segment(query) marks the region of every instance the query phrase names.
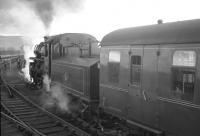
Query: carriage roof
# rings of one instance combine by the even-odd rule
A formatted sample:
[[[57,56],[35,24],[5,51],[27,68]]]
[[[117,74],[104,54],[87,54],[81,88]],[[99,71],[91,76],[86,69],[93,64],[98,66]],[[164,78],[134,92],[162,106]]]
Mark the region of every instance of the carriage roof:
[[[159,24],[144,26],[129,28],[122,29],[116,30],[106,35],[102,40],[101,44],[102,46],[121,45],[146,45],[165,44],[169,44],[190,43],[200,43],[200,18],[195,20],[182,21],[176,22]]]

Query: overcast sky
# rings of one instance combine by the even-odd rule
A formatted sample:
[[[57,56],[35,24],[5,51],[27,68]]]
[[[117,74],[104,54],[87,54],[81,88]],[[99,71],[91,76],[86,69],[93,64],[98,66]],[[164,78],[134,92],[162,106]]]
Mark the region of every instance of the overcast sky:
[[[157,19],[161,19],[165,22],[179,21],[184,20],[195,19],[200,18],[200,0],[86,0],[83,10],[77,13],[65,14],[54,20],[52,26],[51,33],[68,32],[66,31],[75,32],[84,32],[92,34],[100,40],[104,35],[113,30],[126,27],[130,27],[144,25],[153,24],[157,23]]]
[[[53,17],[53,20],[50,24],[50,28],[47,33],[51,35],[63,33],[75,32],[82,33],[87,33],[95,36],[100,41],[104,35],[114,30],[121,28],[138,26],[152,24],[156,24],[158,19],[162,19],[164,23],[169,22],[185,20],[194,19],[200,19],[200,4],[199,0],[82,0],[81,7],[79,4],[79,10],[71,11],[67,10],[64,8],[57,8]],[[21,7],[22,15],[21,13],[16,17],[20,17],[24,14],[26,18],[19,21],[18,23],[21,23],[32,18],[32,22],[35,24],[26,26],[26,29],[31,29],[27,32],[20,32],[22,28],[13,30],[0,28],[0,34],[10,34],[8,35],[17,34],[22,34],[29,33],[29,31],[34,31],[34,33],[43,34],[45,33],[41,26],[41,23],[37,22],[35,15],[31,12],[27,12],[26,6],[24,12]],[[0,27],[3,27],[0,20]]]

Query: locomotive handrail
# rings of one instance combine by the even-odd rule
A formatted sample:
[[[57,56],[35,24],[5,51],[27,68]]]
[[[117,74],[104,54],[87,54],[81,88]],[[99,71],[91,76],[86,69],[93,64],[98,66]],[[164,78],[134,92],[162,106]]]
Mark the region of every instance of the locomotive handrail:
[[[44,61],[45,60],[34,57],[30,57],[29,59],[40,61]]]
[[[24,56],[22,54],[20,55],[14,55],[4,56],[0,56],[0,60],[9,59],[15,59],[19,57],[20,57]]]

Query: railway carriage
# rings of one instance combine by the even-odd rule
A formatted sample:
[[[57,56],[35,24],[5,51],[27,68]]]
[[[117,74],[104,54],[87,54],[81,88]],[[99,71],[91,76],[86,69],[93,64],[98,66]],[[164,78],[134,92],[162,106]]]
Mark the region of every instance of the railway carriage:
[[[200,130],[199,128],[200,124],[200,20],[189,20],[191,21],[186,21],[153,25],[131,28],[117,30],[112,32],[105,36],[101,42],[100,65],[100,105],[106,112],[124,119],[130,124],[136,125],[159,134],[162,131],[182,136],[200,136]]]

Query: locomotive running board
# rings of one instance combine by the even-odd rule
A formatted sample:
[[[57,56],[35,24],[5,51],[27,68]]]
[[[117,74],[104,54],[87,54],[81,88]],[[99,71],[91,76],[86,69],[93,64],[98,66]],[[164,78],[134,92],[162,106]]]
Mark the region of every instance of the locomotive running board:
[[[164,132],[163,134],[163,131],[149,127],[145,125],[139,123],[129,120],[127,120],[127,124],[128,123],[135,126],[143,129],[151,132],[155,134],[157,135],[155,136],[163,136]]]

